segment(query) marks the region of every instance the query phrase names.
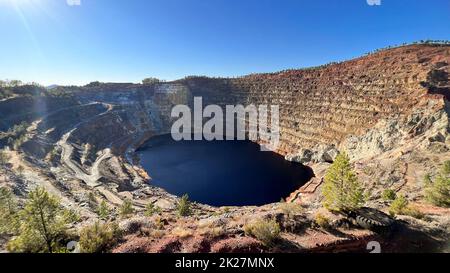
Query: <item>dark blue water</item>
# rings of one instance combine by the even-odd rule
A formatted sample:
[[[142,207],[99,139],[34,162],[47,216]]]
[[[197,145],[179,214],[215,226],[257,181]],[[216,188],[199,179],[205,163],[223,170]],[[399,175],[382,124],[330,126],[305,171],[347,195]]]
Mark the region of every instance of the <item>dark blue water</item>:
[[[310,169],[300,164],[286,161],[280,155],[270,152],[261,152],[259,145],[248,141],[186,141],[174,142],[169,134],[152,138],[138,150],[142,164],[152,178],[151,184],[162,188],[173,194],[180,196],[187,193],[192,201],[215,206],[229,206],[260,205],[278,202],[303,185],[312,177]]]

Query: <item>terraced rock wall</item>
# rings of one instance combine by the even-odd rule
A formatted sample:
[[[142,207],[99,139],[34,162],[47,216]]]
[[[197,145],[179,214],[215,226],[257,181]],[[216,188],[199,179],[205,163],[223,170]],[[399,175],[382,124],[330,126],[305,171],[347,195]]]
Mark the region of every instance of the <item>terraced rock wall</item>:
[[[337,145],[350,136],[363,134],[366,130],[373,127],[381,120],[396,116],[406,116],[419,107],[427,107],[428,101],[434,101],[436,109],[443,108],[444,102],[443,97],[450,95],[449,79],[450,47],[416,45],[388,50],[350,61],[310,70],[295,70],[271,74],[259,74],[233,79],[192,78],[180,81],[188,86],[194,96],[202,96],[205,104],[271,104],[280,106],[281,145],[280,153],[294,153],[303,148],[310,148],[319,144],[328,145],[333,144]]]

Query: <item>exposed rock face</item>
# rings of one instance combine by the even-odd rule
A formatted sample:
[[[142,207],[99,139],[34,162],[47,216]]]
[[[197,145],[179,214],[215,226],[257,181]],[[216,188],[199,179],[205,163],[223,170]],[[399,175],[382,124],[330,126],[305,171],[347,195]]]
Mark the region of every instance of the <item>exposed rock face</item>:
[[[345,62],[312,69],[293,70],[269,74],[257,74],[236,78],[219,78],[191,77],[173,82],[146,85],[132,84],[93,84],[83,87],[65,87],[63,94],[40,96],[20,96],[0,101],[0,132],[5,132],[25,120],[30,125],[20,146],[29,179],[40,180],[50,190],[86,208],[86,189],[95,189],[98,196],[107,199],[112,206],[119,206],[124,198],[133,198],[135,207],[143,209],[149,200],[165,211],[172,211],[175,207],[176,198],[159,189],[146,185],[149,178],[135,163],[132,152],[151,136],[169,133],[172,125],[171,110],[177,104],[193,105],[193,97],[202,97],[205,105],[279,105],[281,138],[278,152],[290,160],[319,166],[316,178],[296,193],[307,194],[301,198],[317,206],[320,202],[317,192],[322,182],[321,175],[341,150],[347,152],[355,164],[358,175],[377,194],[385,188],[405,189],[411,199],[417,198],[424,185],[417,179],[450,157],[449,113],[450,85],[449,81],[450,46],[426,45],[414,45],[391,49]],[[242,246],[232,238],[215,246],[214,251],[240,250],[259,247],[251,239]],[[148,242],[144,240],[136,248],[148,250]],[[0,138],[0,148],[8,144],[8,138]],[[169,240],[165,246],[179,243]],[[126,246],[127,250],[136,246]]]
[[[106,159],[105,150],[110,149],[113,155],[122,155],[127,151],[136,147],[151,136],[170,132],[173,119],[169,116],[174,105],[182,104],[192,105],[194,97],[202,96],[204,104],[231,105],[267,104],[280,106],[280,125],[281,141],[278,151],[289,159],[303,163],[332,162],[340,150],[346,150],[354,160],[378,155],[394,149],[413,139],[420,138],[420,145],[448,149],[448,107],[444,104],[449,92],[449,80],[450,46],[413,45],[384,51],[350,61],[314,69],[288,71],[270,74],[258,74],[229,79],[219,78],[192,77],[170,83],[157,83],[150,85],[118,84],[94,84],[84,87],[68,88],[67,96],[51,97],[20,97],[0,102],[0,112],[3,118],[0,127],[4,131],[23,121],[33,122],[32,131],[22,147],[32,157],[44,159],[51,155],[62,160],[70,160],[77,165],[70,168],[72,172],[93,173],[92,167],[103,166],[103,177],[108,171],[104,169],[115,165],[98,162],[99,157]],[[126,169],[118,170],[114,166],[113,176],[120,177],[121,181],[133,181],[132,174]]]

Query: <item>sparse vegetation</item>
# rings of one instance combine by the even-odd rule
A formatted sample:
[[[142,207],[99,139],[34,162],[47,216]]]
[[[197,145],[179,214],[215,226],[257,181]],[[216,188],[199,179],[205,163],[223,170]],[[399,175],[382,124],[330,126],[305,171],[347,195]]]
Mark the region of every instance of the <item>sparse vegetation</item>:
[[[184,238],[191,237],[193,235],[193,231],[192,230],[181,227],[176,227],[172,230],[171,234],[175,236],[183,239]]]
[[[427,201],[434,205],[442,207],[450,207],[450,161],[446,161],[443,166],[441,172],[434,180],[430,179],[425,181],[427,188],[425,194]]]
[[[443,174],[447,176],[450,175],[450,160],[447,161],[446,162],[445,160],[444,165],[442,169]]]
[[[104,223],[96,222],[94,225],[83,228],[80,233],[80,239],[79,243],[81,252],[86,253],[100,253],[108,251],[120,238],[120,232],[117,225],[110,223]]]
[[[97,209],[97,213],[100,219],[105,220],[107,220],[110,216],[111,212],[108,206],[104,200],[99,204],[99,205]]]
[[[385,201],[392,201],[396,199],[397,197],[397,195],[395,191],[391,189],[387,189],[383,191],[382,195],[382,199]]]
[[[154,203],[150,203],[146,205],[145,214],[145,216],[149,217],[155,215],[153,214],[157,214],[161,213],[161,209],[153,204]]]
[[[389,212],[392,216],[405,214],[406,208],[407,208],[409,203],[405,196],[403,195],[399,195],[391,204],[389,210]]]
[[[0,189],[0,234],[6,234],[11,235],[16,233],[18,228],[18,223],[16,215],[18,211],[17,203],[13,196],[12,191],[6,188],[2,187]]]
[[[7,139],[7,142],[10,148],[17,150],[26,140],[27,138],[27,130],[30,125],[26,122],[25,121],[17,125],[15,125],[6,132],[0,132],[0,139]]]
[[[328,170],[325,177],[325,182],[323,188],[323,193],[324,199],[323,203],[324,207],[331,211],[337,211],[357,209],[364,205],[365,201],[363,188],[352,169],[349,158],[345,153],[341,153],[336,158],[334,162]]]
[[[8,243],[7,247],[10,252],[43,253],[50,253],[61,252],[64,248],[59,244],[67,238],[67,232],[70,223],[74,223],[77,219],[76,215],[72,212],[61,207],[60,201],[56,198],[50,195],[42,188],[37,188],[30,193],[27,201],[23,209],[18,212],[15,216],[19,224],[16,236]]]
[[[292,218],[295,215],[301,212],[302,210],[301,206],[299,204],[291,203],[281,203],[280,202],[279,207],[283,214],[287,216],[288,218]]]
[[[177,209],[178,213],[179,216],[184,217],[191,215],[192,211],[191,206],[191,202],[189,201],[189,197],[186,193],[180,200],[177,205]]]
[[[320,213],[317,213],[314,219],[314,223],[318,226],[322,228],[327,229],[331,227],[330,221],[327,217]]]
[[[128,199],[125,199],[123,203],[120,207],[119,209],[119,213],[122,218],[127,218],[131,216],[135,211],[133,207],[132,201]]]
[[[150,77],[148,78],[147,78],[143,80],[142,79],[142,84],[145,85],[150,85],[155,84],[161,82],[159,79]]]
[[[280,237],[281,230],[279,224],[274,220],[258,220],[248,224],[244,226],[244,230],[247,235],[254,237],[260,241],[266,246],[270,247],[274,245]]]
[[[418,219],[422,219],[424,217],[423,213],[422,213],[414,207],[410,205],[409,201],[408,201],[404,195],[399,195],[391,204],[389,208],[389,214],[392,216],[401,215],[405,215],[413,217]]]

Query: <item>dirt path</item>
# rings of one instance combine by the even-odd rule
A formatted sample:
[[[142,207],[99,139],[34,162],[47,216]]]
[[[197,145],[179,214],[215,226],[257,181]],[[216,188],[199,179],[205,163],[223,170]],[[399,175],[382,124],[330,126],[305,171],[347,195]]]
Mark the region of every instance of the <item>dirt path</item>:
[[[75,177],[85,182],[88,186],[92,187],[96,187],[102,184],[98,183],[98,181],[101,177],[99,169],[99,165],[100,165],[102,161],[112,156],[110,149],[105,149],[102,153],[96,160],[92,166],[90,175],[86,171],[81,168],[71,160],[71,157],[73,152],[73,148],[67,141],[71,134],[75,129],[72,130],[72,131],[64,135],[60,141],[56,144],[62,149],[61,163],[67,167],[73,172]]]

